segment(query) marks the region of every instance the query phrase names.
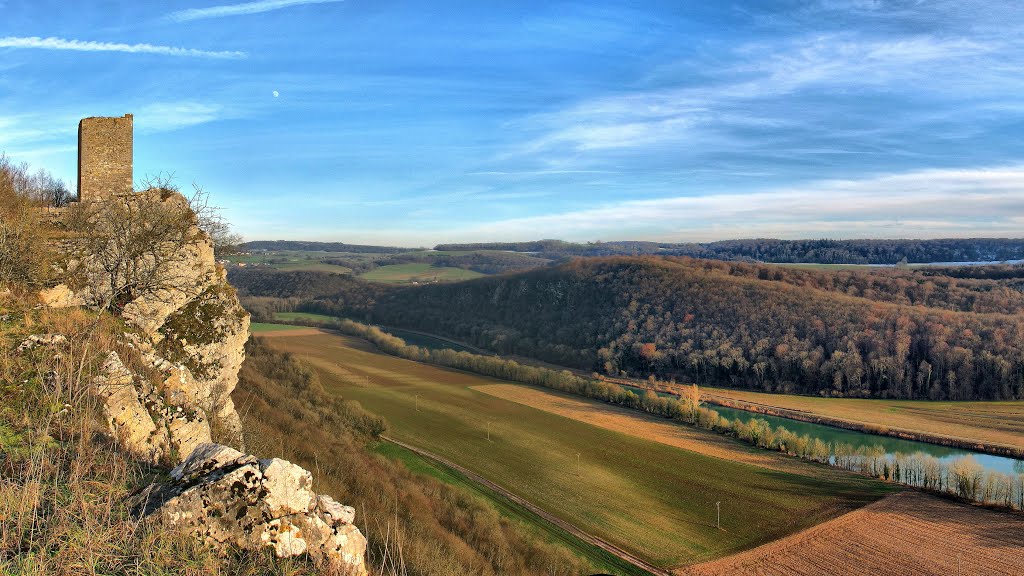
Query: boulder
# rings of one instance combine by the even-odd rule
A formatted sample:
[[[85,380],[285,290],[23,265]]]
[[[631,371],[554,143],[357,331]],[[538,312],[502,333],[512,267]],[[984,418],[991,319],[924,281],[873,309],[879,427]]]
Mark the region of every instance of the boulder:
[[[64,308],[82,306],[86,303],[84,298],[74,292],[66,284],[60,284],[55,287],[43,290],[38,293],[38,300],[43,307],[50,308]]]
[[[247,549],[272,548],[278,557],[291,557],[306,554],[341,573],[356,576],[367,575],[365,563],[366,540],[353,523],[355,511],[324,495],[316,495],[312,490],[312,474],[299,466],[278,458],[261,460],[223,445],[202,444],[181,464],[171,471],[169,484],[151,485],[143,495],[139,504],[149,521],[197,533],[212,545],[222,550],[232,546]]]

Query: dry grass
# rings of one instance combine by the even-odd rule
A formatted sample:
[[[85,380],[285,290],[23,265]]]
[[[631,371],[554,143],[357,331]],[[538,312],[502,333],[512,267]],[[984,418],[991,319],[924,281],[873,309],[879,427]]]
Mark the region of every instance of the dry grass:
[[[952,502],[916,492],[906,492],[891,496],[866,507],[800,533],[735,556],[677,571],[682,576],[792,576],[826,574],[862,575],[896,574],[945,576],[955,574],[1024,575],[1024,524],[1019,516]]]
[[[238,553],[222,559],[194,536],[167,531],[140,521],[128,507],[130,495],[167,471],[135,462],[105,435],[106,425],[89,387],[107,350],[114,350],[141,370],[130,350],[117,342],[122,326],[113,318],[79,310],[34,310],[31,292],[16,291],[0,300],[0,362],[0,573],[13,575],[48,574],[60,575],[119,574],[133,575],[312,574],[318,570],[307,561],[280,561],[265,553]],[[68,341],[54,348],[40,347],[22,354],[14,349],[32,333],[61,333]]]
[[[1024,449],[1024,401],[983,402],[979,401],[946,402],[839,398],[823,398],[754,392],[708,387],[702,389],[706,394],[845,420],[875,427],[916,431],[979,442],[1003,445]]]

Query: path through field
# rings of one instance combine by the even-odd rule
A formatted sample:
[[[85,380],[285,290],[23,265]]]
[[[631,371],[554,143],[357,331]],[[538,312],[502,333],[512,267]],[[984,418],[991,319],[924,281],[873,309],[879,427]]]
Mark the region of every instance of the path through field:
[[[612,554],[623,560],[656,576],[670,576],[670,572],[663,570],[624,550],[604,540],[587,533],[574,525],[548,513],[539,507],[479,475],[449,460],[432,453],[382,435],[385,441],[390,442],[457,471],[473,481],[483,485],[509,499],[535,514],[579,538]]]
[[[953,502],[917,492],[908,491],[891,496],[860,509],[788,537],[730,557],[675,571],[681,576],[810,576],[825,574],[935,576],[1024,575],[1024,517]]]

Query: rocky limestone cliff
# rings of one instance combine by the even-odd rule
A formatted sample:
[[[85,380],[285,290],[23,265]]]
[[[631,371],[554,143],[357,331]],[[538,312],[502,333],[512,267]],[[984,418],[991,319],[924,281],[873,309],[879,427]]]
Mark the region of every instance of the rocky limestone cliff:
[[[177,464],[167,485],[151,485],[144,493],[141,507],[150,521],[194,531],[216,547],[273,548],[278,556],[311,555],[343,574],[365,575],[365,539],[353,524],[354,510],[311,492],[312,475],[301,468],[279,459],[262,460],[213,442],[214,438],[242,448],[241,422],[229,395],[237,384],[249,327],[249,315],[242,308],[221,267],[215,262],[212,239],[200,229],[185,197],[162,189],[136,194],[113,196],[70,208],[56,220],[65,232],[60,239],[64,283],[38,294],[42,307],[90,306],[119,314],[128,329],[122,334],[133,358],[124,358],[110,350],[94,383],[111,435],[136,458],[154,464]],[[46,345],[43,338],[26,346]]]
[[[65,228],[63,271],[67,282],[40,293],[40,302],[48,306],[85,305],[109,309],[118,313],[130,329],[123,337],[137,351],[144,365],[160,374],[160,379],[151,383],[146,375],[134,374],[116,354],[108,358],[97,384],[113,434],[131,451],[150,462],[178,464],[199,444],[211,442],[214,436],[241,448],[241,424],[230,398],[244,354],[244,344],[248,337],[249,316],[240,305],[223,269],[216,264],[211,238],[200,230],[184,196],[161,189],[137,194],[115,196],[68,208],[59,224]],[[148,413],[150,422],[140,417]]]

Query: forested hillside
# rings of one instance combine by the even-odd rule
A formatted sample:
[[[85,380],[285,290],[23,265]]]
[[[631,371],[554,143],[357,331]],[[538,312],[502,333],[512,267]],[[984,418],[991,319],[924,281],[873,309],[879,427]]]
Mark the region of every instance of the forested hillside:
[[[324,262],[349,268],[356,273],[363,273],[384,266],[413,263],[425,263],[435,267],[449,267],[470,270],[484,274],[495,274],[532,269],[549,264],[552,260],[527,254],[507,251],[483,251],[444,253],[425,251],[418,251],[384,256],[370,260],[357,257],[336,257],[324,259]]]
[[[389,287],[343,276],[318,273],[280,273],[252,270],[231,274],[243,295],[273,298],[248,299],[246,304],[258,319],[275,311],[300,310],[355,318],[397,327],[417,329],[461,340],[501,353],[527,356],[586,370],[764,390],[841,396],[948,399],[999,399],[1024,397],[1024,295],[1015,284],[1017,267],[975,268],[978,278],[953,278],[929,269],[816,270],[672,257],[586,258],[522,273],[442,285]]]
[[[231,268],[229,272],[229,280],[239,291],[241,296],[262,296],[266,297],[307,299],[342,294],[363,298],[370,297],[377,292],[388,289],[387,285],[371,284],[345,274],[309,271],[281,271],[265,268]]]
[[[905,260],[910,263],[994,261],[1024,259],[1024,239],[975,238],[969,239],[903,240],[870,240],[864,239],[842,240],[813,239],[803,240],[747,239],[700,243],[666,243],[625,241],[578,244],[556,240],[520,242],[437,245],[436,250],[505,250],[531,253],[541,258],[555,259],[571,256],[646,255],[667,255],[780,263],[855,264],[893,265]]]
[[[361,316],[375,322],[424,330],[468,341],[504,354],[518,354],[610,374],[628,374],[764,390],[844,396],[947,399],[995,399],[1024,397],[1024,320],[1013,312],[1021,310],[1020,293],[954,284],[929,291],[900,274],[867,279],[856,274],[815,272],[679,259],[618,257],[601,259],[579,259],[563,265],[510,276],[487,278],[462,283],[407,288],[379,294],[371,306],[354,305],[351,297],[322,299],[306,307],[328,313]],[[892,303],[916,300],[919,288],[928,307]],[[979,307],[986,313],[964,312]]]

